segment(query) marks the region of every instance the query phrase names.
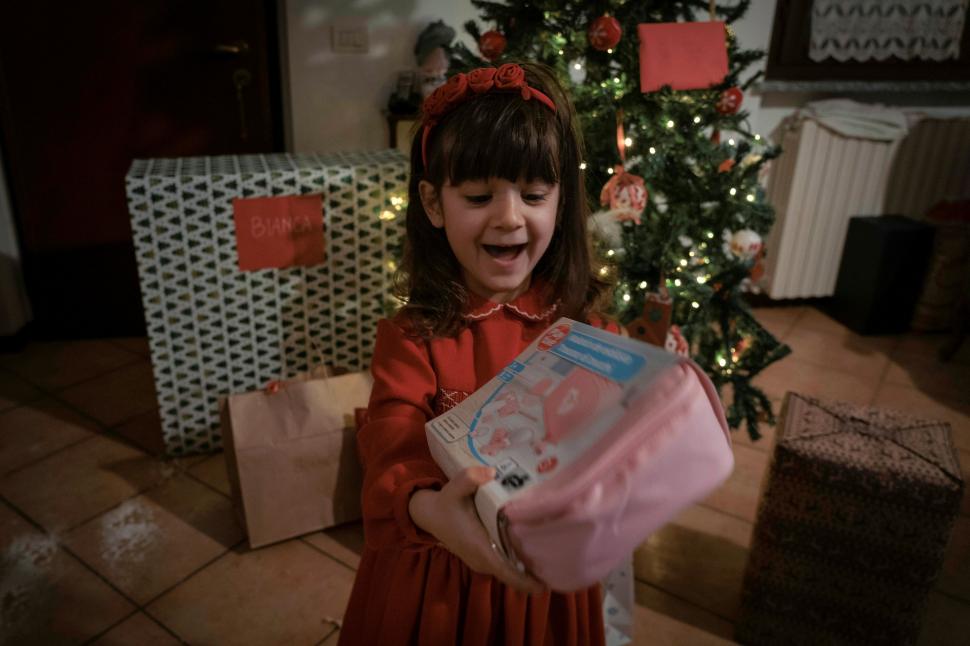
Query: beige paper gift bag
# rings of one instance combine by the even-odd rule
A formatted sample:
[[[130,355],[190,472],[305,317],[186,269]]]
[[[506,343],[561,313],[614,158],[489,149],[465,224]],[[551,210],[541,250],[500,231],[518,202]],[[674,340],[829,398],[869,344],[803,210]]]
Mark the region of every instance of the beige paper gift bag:
[[[373,380],[368,373],[357,372],[323,379],[304,377],[265,390],[229,396],[221,406],[223,440],[226,447],[225,456],[235,506],[253,548],[354,520],[359,519],[362,475],[356,452],[354,409],[367,406]]]

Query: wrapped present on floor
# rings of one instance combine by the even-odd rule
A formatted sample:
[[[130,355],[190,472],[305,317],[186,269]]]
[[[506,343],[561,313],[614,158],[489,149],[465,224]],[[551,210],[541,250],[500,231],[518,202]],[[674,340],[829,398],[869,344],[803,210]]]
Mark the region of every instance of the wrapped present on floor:
[[[221,445],[218,397],[262,388],[266,384],[324,364],[359,371],[368,367],[377,322],[391,298],[391,277],[403,233],[403,211],[407,190],[407,159],[397,150],[350,154],[283,154],[174,159],[135,160],[127,174],[126,185],[163,434],[167,453],[177,455],[217,450]]]
[[[916,644],[928,596],[940,572],[949,535],[959,511],[964,484],[947,423],[918,419],[901,413],[841,403],[824,402],[788,392],[783,408],[774,455],[768,470],[744,581],[736,638],[743,644]]]

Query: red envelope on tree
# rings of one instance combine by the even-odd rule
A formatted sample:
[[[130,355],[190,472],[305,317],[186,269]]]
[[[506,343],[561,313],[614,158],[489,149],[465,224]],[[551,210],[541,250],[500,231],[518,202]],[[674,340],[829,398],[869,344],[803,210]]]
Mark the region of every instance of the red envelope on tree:
[[[640,42],[640,70],[641,92],[645,93],[657,90],[668,84],[675,90],[702,89],[721,82],[728,72],[727,50],[725,26],[723,22],[681,22],[677,23],[651,23],[637,25]]]

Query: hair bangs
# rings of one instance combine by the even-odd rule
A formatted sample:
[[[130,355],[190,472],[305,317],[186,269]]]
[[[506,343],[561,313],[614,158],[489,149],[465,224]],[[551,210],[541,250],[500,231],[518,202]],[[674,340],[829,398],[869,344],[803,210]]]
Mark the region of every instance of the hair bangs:
[[[442,133],[443,158],[448,160],[442,179],[454,185],[467,180],[477,180],[496,177],[515,182],[522,178],[528,181],[540,180],[552,184],[560,183],[560,153],[554,115],[537,101],[521,101],[516,95],[491,95],[487,99],[473,102],[454,114]]]

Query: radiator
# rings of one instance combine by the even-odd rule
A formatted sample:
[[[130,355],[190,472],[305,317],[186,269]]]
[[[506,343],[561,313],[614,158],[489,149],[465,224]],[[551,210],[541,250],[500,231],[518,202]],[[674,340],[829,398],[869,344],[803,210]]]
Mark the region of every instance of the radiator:
[[[793,116],[783,121],[772,137],[783,147],[783,153],[774,163],[766,183],[767,199],[776,210],[776,220],[767,241],[766,272],[762,285],[769,296],[776,299],[831,296],[833,292],[850,216],[899,214],[921,219],[929,207],[942,199],[970,199],[970,119],[922,119],[903,138],[891,143],[845,137],[821,126],[815,120]]]

